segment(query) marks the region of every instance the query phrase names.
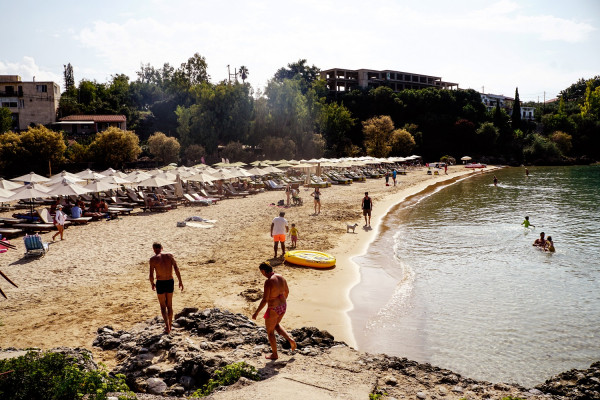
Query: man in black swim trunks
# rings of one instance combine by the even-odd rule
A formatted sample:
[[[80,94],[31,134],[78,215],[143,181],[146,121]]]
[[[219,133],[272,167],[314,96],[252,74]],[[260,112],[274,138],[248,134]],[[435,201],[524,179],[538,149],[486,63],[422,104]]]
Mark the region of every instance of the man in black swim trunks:
[[[154,242],[153,247],[155,254],[150,260],[149,279],[152,286],[152,290],[156,290],[161,310],[162,316],[165,322],[165,333],[170,333],[172,326],[173,314],[172,303],[172,299],[174,288],[173,269],[175,270],[179,283],[179,287],[182,292],[184,288],[179,269],[173,255],[168,253],[162,253],[162,246],[159,242]],[[154,271],[156,271],[156,285],[154,281]]]

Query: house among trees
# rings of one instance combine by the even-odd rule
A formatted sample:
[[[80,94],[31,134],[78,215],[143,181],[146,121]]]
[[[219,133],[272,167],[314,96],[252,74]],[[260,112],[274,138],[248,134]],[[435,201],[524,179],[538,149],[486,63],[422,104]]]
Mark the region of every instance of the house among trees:
[[[335,68],[321,71],[321,78],[327,82],[328,89],[333,92],[348,92],[354,89],[372,89],[381,86],[385,86],[390,88],[395,92],[407,89],[421,89],[429,87],[434,87],[442,89],[458,89],[458,83],[444,82],[440,77],[390,70],[384,70],[380,71],[365,69],[351,70]]]
[[[60,118],[59,122],[53,124],[55,129],[63,131],[69,135],[76,136],[83,136],[93,134],[104,131],[110,127],[115,127],[122,130],[127,130],[125,115],[71,115],[66,117]]]
[[[512,111],[515,99],[510,97],[505,96],[486,93],[480,93],[481,99],[483,103],[490,112],[494,110],[498,104],[500,108],[506,110],[508,115],[512,115]],[[527,107],[521,105],[520,109],[521,113],[521,120],[534,120],[534,107]]]
[[[17,75],[0,75],[0,107],[6,107],[11,111],[13,123],[12,130],[17,131],[27,130],[29,126],[39,125],[47,125],[55,122],[61,94],[59,85],[52,81],[35,82],[35,76],[32,82],[25,82],[21,81],[21,77]]]

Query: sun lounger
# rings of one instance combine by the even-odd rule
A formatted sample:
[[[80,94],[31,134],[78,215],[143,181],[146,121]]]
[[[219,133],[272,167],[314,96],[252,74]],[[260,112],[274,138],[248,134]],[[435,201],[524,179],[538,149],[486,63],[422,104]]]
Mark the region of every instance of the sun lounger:
[[[11,228],[7,227],[0,227],[0,234],[4,237],[11,238],[23,233],[22,229]]]
[[[75,225],[81,225],[86,224],[93,219],[91,218],[93,217],[80,217],[78,218],[68,217],[67,216],[66,221],[68,221]]]
[[[184,196],[185,202],[184,200],[184,205],[188,206],[192,205],[196,205],[207,206],[212,204],[212,201],[207,200],[193,197],[191,194],[185,193]]]
[[[24,237],[24,241],[26,249],[25,255],[26,257],[33,256],[43,256],[49,249],[48,243],[42,242],[41,236],[37,235],[27,235]]]
[[[112,214],[114,213],[123,215],[130,214],[134,209],[131,207],[111,206],[109,207],[108,208],[108,212]]]

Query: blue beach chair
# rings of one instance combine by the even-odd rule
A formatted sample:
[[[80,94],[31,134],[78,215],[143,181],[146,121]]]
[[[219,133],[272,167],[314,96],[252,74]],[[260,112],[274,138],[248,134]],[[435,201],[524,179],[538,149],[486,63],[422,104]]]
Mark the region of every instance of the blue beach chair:
[[[26,247],[25,257],[35,256],[39,257],[40,256],[44,256],[49,249],[48,243],[44,243],[39,235],[35,234],[36,235],[27,235],[24,237],[25,249]]]

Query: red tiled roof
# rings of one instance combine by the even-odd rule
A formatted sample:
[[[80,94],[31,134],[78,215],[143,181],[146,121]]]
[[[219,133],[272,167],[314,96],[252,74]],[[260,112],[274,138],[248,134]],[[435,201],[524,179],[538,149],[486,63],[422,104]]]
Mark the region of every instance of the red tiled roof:
[[[60,121],[84,121],[105,122],[126,122],[126,117],[123,115],[71,115],[60,119]]]

